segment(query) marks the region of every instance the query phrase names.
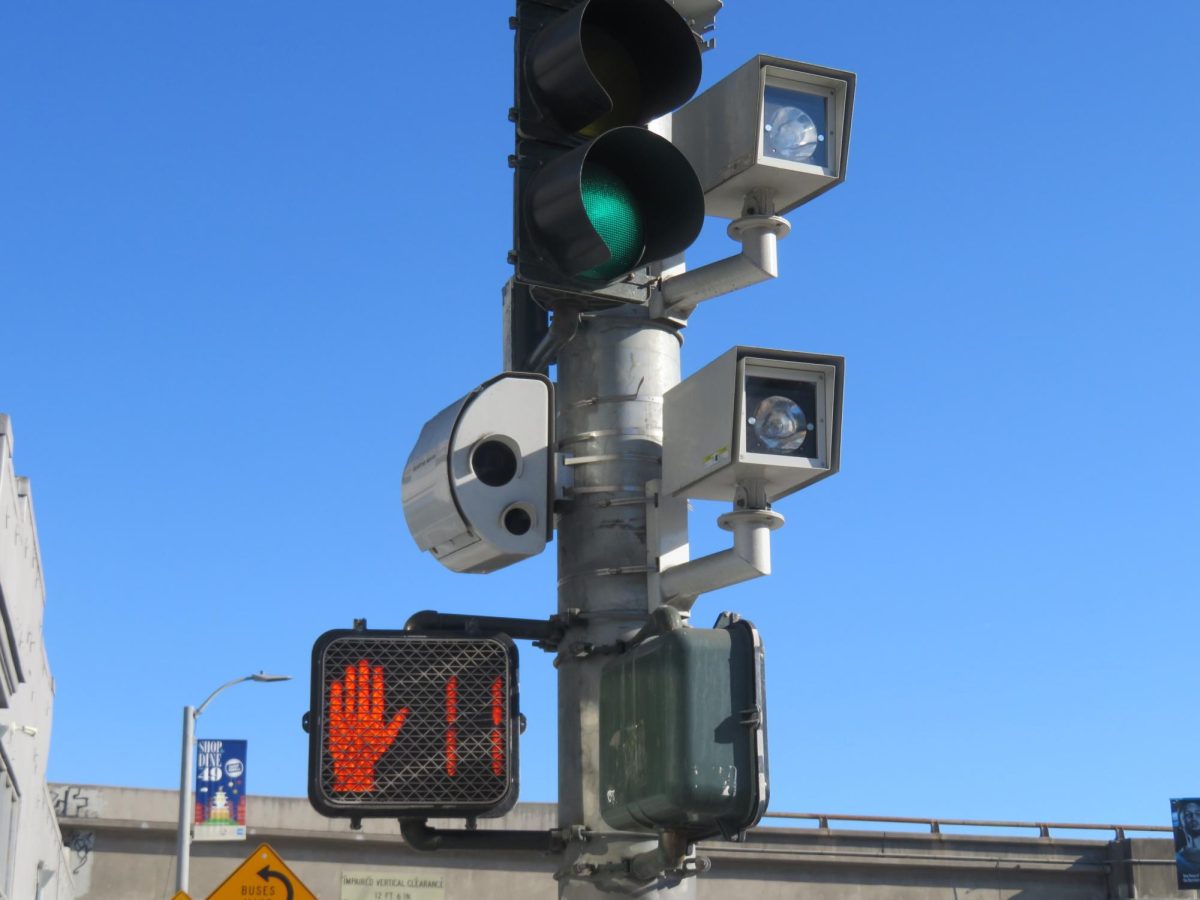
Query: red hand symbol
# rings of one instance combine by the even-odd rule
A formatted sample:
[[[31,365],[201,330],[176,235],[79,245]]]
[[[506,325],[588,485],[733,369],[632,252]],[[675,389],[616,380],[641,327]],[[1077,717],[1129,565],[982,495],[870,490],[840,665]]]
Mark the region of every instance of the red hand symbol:
[[[360,659],[356,666],[347,666],[344,678],[334,681],[329,690],[330,721],[328,734],[329,748],[334,767],[334,791],[341,792],[375,790],[375,764],[392,743],[403,725],[409,711],[407,707],[402,709],[387,723],[384,719],[384,679],[382,666],[369,666],[367,659]]]

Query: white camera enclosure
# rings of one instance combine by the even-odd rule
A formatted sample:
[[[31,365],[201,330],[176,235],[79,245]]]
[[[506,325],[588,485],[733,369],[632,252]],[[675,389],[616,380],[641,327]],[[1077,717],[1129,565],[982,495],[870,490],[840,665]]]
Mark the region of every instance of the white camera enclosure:
[[[498,376],[461,398],[425,424],[404,469],[402,484],[403,509],[409,530],[420,549],[432,553],[442,564],[456,572],[487,573],[540,553],[551,536],[552,453],[554,404],[552,383],[542,375],[509,372]]]
[[[774,208],[755,212],[782,215],[844,181],[855,83],[854,73],[759,54],[670,116],[670,140],[689,159],[703,186],[706,214],[733,220],[745,214],[744,205],[750,195],[770,197]]]
[[[672,496],[733,502],[738,484],[762,483],[769,503],[839,471],[841,411],[844,379],[843,357],[736,346],[667,392],[664,401],[663,491]]]

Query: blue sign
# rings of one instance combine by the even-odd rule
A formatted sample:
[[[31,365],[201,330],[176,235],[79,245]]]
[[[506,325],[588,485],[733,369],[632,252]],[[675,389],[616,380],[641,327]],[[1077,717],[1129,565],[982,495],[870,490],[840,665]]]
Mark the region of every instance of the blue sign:
[[[246,836],[246,791],[245,787],[247,742],[243,740],[225,740],[201,739],[197,741],[194,801],[195,808],[193,840],[244,840]]]
[[[1177,883],[1179,890],[1200,889],[1200,799],[1196,798],[1171,799],[1172,824],[1175,838]]]

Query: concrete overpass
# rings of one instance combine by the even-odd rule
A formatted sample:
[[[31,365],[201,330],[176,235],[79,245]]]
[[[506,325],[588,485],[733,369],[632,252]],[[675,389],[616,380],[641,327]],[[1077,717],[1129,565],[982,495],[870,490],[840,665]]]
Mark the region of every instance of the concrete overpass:
[[[710,842],[699,847],[713,866],[697,880],[700,900],[748,897],[758,900],[1102,900],[1197,897],[1199,893],[1176,891],[1172,841],[1166,827],[1027,823],[974,823],[965,821],[770,814],[769,826],[753,830],[745,843]],[[248,807],[248,841],[193,844],[190,896],[206,898],[259,843],[269,843],[311,891],[324,900],[358,900],[369,895],[350,885],[355,879],[420,877],[439,886],[421,899],[552,900],[557,897],[552,857],[530,852],[473,853],[413,851],[403,840],[394,820],[365,821],[363,831],[353,832],[346,822],[318,817],[305,799],[250,796]],[[177,794],[169,791],[75,785],[51,785],[59,822],[69,852],[79,899],[165,900],[174,894]],[[548,831],[556,826],[553,804],[521,804],[508,816],[479,826]],[[460,828],[460,822],[433,822],[439,827]]]

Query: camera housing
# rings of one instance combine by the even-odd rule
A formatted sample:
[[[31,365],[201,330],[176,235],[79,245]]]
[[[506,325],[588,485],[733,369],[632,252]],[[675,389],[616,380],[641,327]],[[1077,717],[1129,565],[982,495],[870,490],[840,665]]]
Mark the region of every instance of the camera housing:
[[[402,482],[403,509],[408,527],[418,546],[454,572],[488,573],[542,552],[552,533],[551,498],[553,487],[552,455],[554,416],[553,387],[547,378],[538,374],[510,372],[497,376],[456,401],[425,424],[405,466]]]
[[[783,215],[845,181],[856,78],[854,73],[772,56],[758,55],[670,115],[670,138],[692,164],[704,190],[705,214],[734,220],[745,214],[746,197],[756,193],[770,196],[774,214]]]
[[[844,369],[843,357],[739,346],[733,348],[667,392],[664,399],[663,491],[672,496],[733,502],[739,486],[758,484],[770,503],[837,472],[840,465],[840,440]]]

